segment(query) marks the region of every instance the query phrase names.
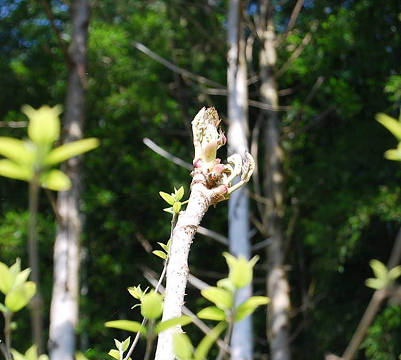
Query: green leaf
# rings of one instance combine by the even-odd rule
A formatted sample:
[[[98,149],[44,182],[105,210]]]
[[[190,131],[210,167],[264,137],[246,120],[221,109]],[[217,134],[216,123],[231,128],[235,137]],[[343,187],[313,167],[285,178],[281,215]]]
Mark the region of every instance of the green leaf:
[[[174,351],[177,357],[181,360],[190,360],[192,357],[193,347],[191,342],[189,338],[186,334],[182,333],[174,333],[173,336],[173,345]]]
[[[386,266],[381,262],[378,260],[374,259],[370,261],[370,265],[376,277],[377,278],[382,279],[387,278],[388,274],[388,270]]]
[[[31,140],[35,143],[39,145],[48,145],[52,143],[59,138],[60,130],[60,123],[59,116],[63,109],[59,105],[52,108],[48,106],[43,106],[37,110],[28,105],[24,105],[22,108],[22,112],[29,118],[28,134]]]
[[[385,288],[388,284],[388,283],[386,280],[374,278],[368,278],[370,279],[366,279],[365,284],[368,287],[378,290]]]
[[[217,286],[221,288],[223,288],[231,292],[235,291],[235,287],[230,280],[231,279],[225,278],[223,279],[222,279],[217,282]]]
[[[376,120],[388,129],[394,136],[398,138],[398,140],[401,140],[401,123],[399,122],[395,119],[383,113],[380,113],[376,115]]]
[[[153,254],[163,259],[164,260],[168,259],[167,258],[166,252],[165,254],[163,251],[159,250],[155,250],[151,252],[153,253]]]
[[[26,360],[25,356],[20,353],[14,349],[11,349],[11,353],[13,357],[14,360]]]
[[[13,280],[12,274],[11,274],[9,269],[8,266],[1,262],[0,263],[0,290],[3,294],[7,295],[7,294],[10,290],[12,286]]]
[[[122,344],[122,349],[124,352],[128,349],[131,339],[130,335],[129,337],[124,340]]]
[[[68,190],[71,186],[71,182],[70,180],[63,172],[59,170],[54,169],[43,173],[40,177],[40,182],[42,186],[51,190],[58,191],[63,191]]]
[[[114,339],[115,344],[116,348],[120,351],[122,348],[122,343],[116,339]]]
[[[24,270],[23,271],[18,273],[14,281],[14,282],[13,286],[16,287],[22,284],[27,281],[28,278],[31,272],[31,270],[32,269],[28,268]]]
[[[0,310],[3,314],[7,312],[8,312],[8,310],[6,306],[4,304],[0,303]]]
[[[178,201],[174,203],[173,208],[174,213],[178,214],[181,208],[181,202]]]
[[[28,304],[28,303],[32,298],[35,294],[36,290],[36,286],[34,282],[29,281],[17,287],[13,287],[11,291],[7,294],[5,300],[5,304],[8,309],[13,312],[17,312],[18,311]]]
[[[384,154],[385,158],[389,160],[397,161],[401,161],[401,148],[396,148],[398,149],[393,149],[387,150]]]
[[[393,268],[389,271],[388,276],[389,276],[391,280],[396,280],[400,275],[401,277],[401,266],[397,266]]]
[[[32,178],[33,173],[30,167],[18,164],[10,160],[4,159],[0,161],[0,176],[8,177],[9,178],[21,180],[28,181]]]
[[[218,307],[224,310],[226,309],[230,309],[232,307],[233,301],[233,297],[232,293],[224,289],[219,288],[215,287],[210,287],[206,288],[201,291],[202,296],[212,302]]]
[[[223,332],[226,327],[226,325],[224,322],[220,322],[217,326],[210,331],[202,340],[197,347],[195,351],[194,358],[196,360],[205,360],[210,349],[214,342],[216,342],[221,333]]]
[[[168,243],[166,244],[159,242],[158,243],[163,249],[167,254],[169,251],[169,247]]]
[[[37,347],[36,345],[32,345],[25,353],[25,358],[28,360],[37,360],[38,355],[37,352]]]
[[[167,193],[160,191],[159,194],[163,199],[164,200],[170,205],[172,205],[176,202],[175,201],[174,197]]]
[[[140,332],[145,335],[147,332],[146,328],[142,326],[139,322],[126,320],[116,320],[114,321],[109,321],[105,323],[105,326],[122,330],[130,331],[135,333]]]
[[[178,201],[180,201],[182,198],[184,194],[184,189],[182,185],[177,191],[176,189],[175,195],[175,199]]]
[[[212,306],[203,309],[197,313],[197,317],[202,318],[200,319],[212,320],[221,321],[226,319],[226,315],[224,311],[216,307]]]
[[[26,142],[16,139],[9,137],[0,137],[0,154],[17,163],[21,165],[32,165],[35,155],[34,151],[34,147],[30,144]]]
[[[235,321],[239,321],[243,319],[245,317],[253,313],[258,306],[264,305],[268,304],[270,300],[269,299],[268,297],[260,296],[254,296],[249,298],[236,308],[236,312]]]
[[[173,215],[174,214],[173,207],[168,207],[170,208],[165,208],[162,210]]]
[[[77,156],[94,149],[99,146],[99,140],[95,138],[89,138],[87,139],[79,140],[62,145],[51,151],[45,160],[45,165],[53,165],[64,161],[73,157]]]
[[[258,261],[258,257],[256,256],[249,261],[242,257],[237,258],[230,254],[224,251],[223,256],[225,257],[230,270],[229,275],[229,279],[236,288],[240,288],[248,284],[252,281],[253,273],[253,268],[257,261]]]
[[[163,309],[163,298],[161,294],[157,293],[153,290],[150,291],[150,292],[144,295],[141,299],[141,313],[144,318],[149,319],[156,319],[160,317],[162,313]]]
[[[158,323],[156,327],[155,328],[155,334],[158,334],[172,327],[177,326],[184,326],[192,322],[192,318],[188,316],[184,315],[179,317],[174,318]]]
[[[120,360],[120,353],[119,351],[115,349],[111,349],[108,353],[108,355],[109,355],[115,359],[118,360]]]
[[[141,288],[140,286],[141,285],[137,286],[130,287],[127,289],[128,291],[134,298],[139,300],[143,295],[144,293]]]

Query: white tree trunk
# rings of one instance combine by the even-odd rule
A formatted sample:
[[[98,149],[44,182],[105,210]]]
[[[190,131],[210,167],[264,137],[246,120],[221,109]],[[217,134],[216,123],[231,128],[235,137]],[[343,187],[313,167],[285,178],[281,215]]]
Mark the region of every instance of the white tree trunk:
[[[227,137],[229,155],[237,153],[243,156],[248,149],[247,141],[248,131],[248,98],[247,75],[247,66],[245,56],[245,41],[242,27],[241,0],[230,0],[229,4],[228,25],[228,66],[227,77],[228,99],[228,116],[229,124]],[[250,256],[249,231],[249,201],[246,189],[243,187],[231,195],[229,201],[229,251],[236,256],[242,256],[249,260]],[[232,360],[252,360],[253,347],[252,318],[249,316],[234,325],[230,346]],[[236,298],[236,304],[240,304],[252,295],[252,285],[250,284],[238,291]]]
[[[205,185],[205,177],[201,172],[195,173],[191,185],[191,194],[185,211],[181,213],[173,232],[167,268],[167,278],[164,304],[162,320],[164,321],[182,315],[182,309],[184,302],[185,290],[189,271],[187,262],[191,243],[202,218],[212,203],[215,192],[213,189],[208,189]],[[179,327],[168,329],[159,335],[155,358],[155,360],[173,360],[175,357],[173,349],[173,336],[174,332],[179,331]]]
[[[81,179],[79,158],[74,158],[67,161],[62,167],[71,180],[72,186],[70,190],[58,193],[57,208],[60,218],[57,230],[54,251],[54,264],[53,287],[50,316],[49,343],[50,360],[73,360],[75,356],[75,329],[78,319],[79,281],[80,249],[81,222],[79,210]],[[72,39],[69,51],[71,61],[68,81],[64,120],[64,143],[80,139],[83,135],[85,86],[86,80],[86,63],[89,10],[89,0],[74,0],[71,5],[72,27]]]
[[[265,160],[265,193],[269,201],[268,208],[269,213],[266,232],[271,236],[272,242],[267,251],[268,264],[269,268],[267,278],[267,293],[271,300],[268,309],[268,338],[270,342],[270,352],[272,360],[290,360],[289,333],[289,316],[290,302],[288,282],[284,268],[283,247],[283,192],[282,188],[283,176],[282,168],[283,154],[280,142],[280,125],[277,113],[278,101],[278,95],[274,72],[276,64],[275,33],[268,0],[261,5],[261,30],[263,46],[260,52],[261,85],[260,92],[262,100],[274,109],[266,113],[267,122],[265,132],[266,155]]]

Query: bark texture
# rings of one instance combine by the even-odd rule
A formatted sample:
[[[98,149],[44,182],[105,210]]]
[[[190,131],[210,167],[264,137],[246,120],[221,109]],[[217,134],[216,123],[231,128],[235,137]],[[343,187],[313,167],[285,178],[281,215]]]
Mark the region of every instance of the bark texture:
[[[191,193],[186,210],[180,214],[173,233],[168,262],[167,271],[167,278],[163,314],[162,321],[181,316],[184,303],[185,290],[189,273],[187,261],[192,240],[201,221],[216,195],[216,190],[207,188],[205,176],[201,173],[195,171],[191,186]],[[159,334],[155,360],[173,360],[175,357],[173,350],[172,337],[177,328],[172,328]]]
[[[63,164],[63,171],[71,178],[72,186],[70,190],[58,193],[57,208],[60,218],[57,230],[54,251],[54,276],[50,318],[49,351],[51,360],[73,360],[75,351],[75,328],[78,318],[79,280],[80,250],[81,221],[79,209],[81,179],[79,158],[73,158]],[[81,139],[83,135],[83,128],[85,112],[85,100],[87,53],[87,44],[89,17],[89,0],[74,0],[71,4],[72,30],[72,40],[69,48],[70,66],[67,88],[63,133],[64,143]]]
[[[229,155],[237,153],[243,156],[248,150],[247,140],[248,134],[248,101],[247,68],[245,53],[245,42],[241,17],[242,5],[240,0],[230,0],[228,19],[228,68],[227,77],[228,99],[228,114],[229,124],[227,136]],[[246,189],[242,187],[231,195],[229,201],[229,251],[236,256],[241,256],[250,259],[249,228],[249,201]],[[231,360],[252,360],[253,347],[252,318],[249,316],[234,325],[230,346],[231,350]],[[236,298],[236,304],[240,304],[252,295],[252,285],[250,284],[238,291]]]
[[[265,143],[266,149],[264,182],[265,194],[268,199],[268,205],[266,209],[267,220],[266,225],[266,233],[270,235],[272,241],[267,251],[268,264],[269,268],[267,278],[267,293],[271,300],[268,309],[268,339],[270,343],[270,355],[272,360],[287,360],[291,359],[289,340],[289,317],[290,301],[288,281],[284,267],[283,246],[283,172],[282,168],[283,154],[280,142],[280,124],[277,111],[278,105],[278,92],[274,74],[277,58],[275,46],[275,31],[272,19],[271,3],[267,0],[261,4],[260,15],[260,33],[262,40],[262,48],[260,52],[260,65],[261,85],[260,92],[262,101],[273,108],[266,112]]]

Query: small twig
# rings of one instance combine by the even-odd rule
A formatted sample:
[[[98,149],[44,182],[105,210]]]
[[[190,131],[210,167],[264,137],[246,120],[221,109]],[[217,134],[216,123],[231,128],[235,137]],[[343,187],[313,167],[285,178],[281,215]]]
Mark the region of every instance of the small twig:
[[[161,156],[186,169],[191,170],[193,169],[193,166],[187,162],[173,155],[159,146],[151,140],[147,138],[143,139],[144,144],[150,148],[152,150]]]
[[[292,12],[290,18],[287,28],[277,40],[276,46],[277,46],[284,42],[286,39],[289,33],[293,28],[295,25],[296,21],[304,3],[304,0],[297,0],[297,2],[294,7]]]
[[[29,126],[27,121],[0,121],[0,127],[18,128],[21,128]]]
[[[56,217],[58,223],[60,224],[62,220],[62,218],[57,208],[57,205],[56,200],[49,189],[45,189],[45,192],[50,203],[53,211]]]
[[[229,242],[227,238],[224,236],[216,232],[206,228],[199,226],[197,230],[197,233],[208,237],[215,240],[220,243],[228,246]]]
[[[192,274],[189,274],[188,279],[189,284],[190,284],[194,287],[199,290],[202,290],[207,288],[211,286],[210,285],[198,278]]]
[[[205,77],[191,72],[178,66],[163,58],[151,50],[143,44],[135,41],[133,41],[132,44],[135,48],[139,50],[154,60],[158,62],[172,71],[176,72],[180,74],[185,77],[189,78],[203,84],[219,88],[224,88],[224,86],[216,82]]]
[[[254,252],[264,248],[272,244],[272,238],[270,237],[266,239],[253,245],[251,248],[251,251]]]

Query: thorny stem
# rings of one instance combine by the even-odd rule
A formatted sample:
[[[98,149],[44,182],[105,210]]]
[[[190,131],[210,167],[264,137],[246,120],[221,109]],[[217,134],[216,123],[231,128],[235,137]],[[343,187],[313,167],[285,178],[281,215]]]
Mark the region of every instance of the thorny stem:
[[[139,340],[141,333],[137,332],[133,342],[132,343],[130,348],[123,360],[128,360],[129,358],[132,354]],[[164,266],[161,274],[155,289],[156,292],[159,292],[159,289],[163,281],[166,274],[168,261],[168,256],[165,262],[164,261]],[[170,234],[170,247],[171,245],[173,231],[176,225],[178,219],[178,215],[174,212],[173,217],[172,215]],[[147,318],[144,318],[141,323],[141,326],[145,326],[147,322]]]

